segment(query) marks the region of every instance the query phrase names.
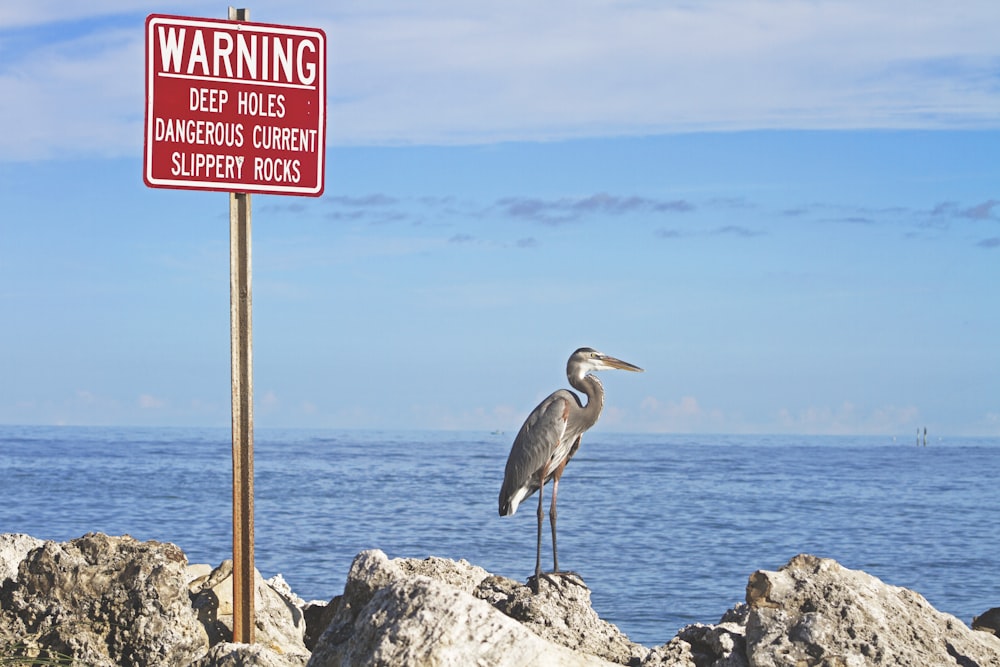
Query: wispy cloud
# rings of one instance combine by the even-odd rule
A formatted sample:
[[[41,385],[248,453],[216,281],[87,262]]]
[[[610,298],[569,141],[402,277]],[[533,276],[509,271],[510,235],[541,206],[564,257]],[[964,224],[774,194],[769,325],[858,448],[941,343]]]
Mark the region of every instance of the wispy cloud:
[[[265,213],[275,213],[302,214],[309,210],[309,207],[303,202],[296,200],[289,201],[288,198],[283,199],[271,199],[265,204],[259,207],[258,211]]]
[[[19,128],[16,132],[0,132],[0,160],[26,160],[74,157],[82,155],[118,156],[130,154],[136,155],[141,151],[143,128],[143,49],[140,30],[130,31],[115,27],[79,35],[53,31],[54,39],[25,43],[23,51],[5,51],[0,59],[0,125]],[[0,44],[8,36],[0,28]]]
[[[749,238],[765,235],[765,232],[737,225],[727,225],[712,230],[708,233],[712,235],[728,235]]]
[[[962,217],[974,220],[1000,220],[1000,200],[991,199],[982,203],[966,209],[958,214]]]
[[[885,406],[864,408],[850,401],[846,401],[838,406],[813,406],[796,410],[784,408],[778,411],[777,420],[781,431],[792,433],[840,435],[862,433],[891,435],[907,432],[921,424],[920,413],[915,406]]]
[[[936,232],[947,230],[956,225],[969,225],[973,223],[1000,221],[1000,200],[989,199],[978,203],[970,204],[951,200],[939,202],[928,208],[902,206],[870,207],[823,203],[813,203],[795,206],[776,211],[777,217],[809,223],[841,224],[875,228],[888,226],[898,228],[906,238],[918,238],[929,231]],[[975,244],[981,247],[990,247],[990,238]]]
[[[412,215],[409,208],[398,198],[381,193],[353,196],[341,195],[324,197],[323,202],[332,208],[325,217],[331,220],[353,222],[361,222],[369,224],[383,224],[413,220]]]
[[[372,3],[351,0],[326,9],[304,0],[264,0],[254,7],[254,19],[325,28],[330,40],[329,71],[338,73],[330,84],[330,142],[354,145],[466,144],[748,129],[997,128],[1000,88],[995,84],[1000,47],[994,31],[1000,12],[995,0],[968,0],[960,12],[933,0],[819,3],[804,0],[718,1],[702,3],[571,3],[567,0],[464,3],[453,0],[415,5],[394,0]],[[137,155],[141,151],[143,95],[143,13],[163,8],[149,1],[104,0],[90,3],[16,3],[0,8],[0,46],[15,38],[20,49],[3,51],[0,60],[0,124],[20,130],[0,135],[1,159],[25,160],[85,154],[107,156]],[[205,10],[192,0],[180,0],[171,6],[197,15]]]
[[[757,229],[753,229],[739,225],[725,225],[718,227],[714,227],[706,229],[691,229],[659,228],[654,231],[654,236],[663,239],[676,239],[696,237],[715,236],[730,236],[742,238],[752,238],[766,235],[767,232]]]
[[[618,196],[605,193],[599,193],[585,197],[549,199],[521,197],[509,197],[498,200],[494,206],[505,216],[551,225],[556,225],[575,222],[590,216],[618,216],[640,212],[665,213],[681,213],[694,210],[695,206],[686,200],[665,200],[634,196]]]
[[[334,30],[343,52],[360,55],[341,80],[350,100],[332,111],[353,137],[371,137],[378,141],[486,141],[765,128],[890,128],[997,126],[998,91],[994,72],[1000,49],[989,26],[995,24],[999,9],[988,0],[963,4],[963,12],[950,11],[935,2],[822,3],[766,1],[751,3],[723,1],[694,4],[616,3],[514,3],[501,13],[492,2],[455,10],[446,2],[402,15],[381,10],[380,19],[362,11],[347,11]],[[421,104],[410,104],[412,91],[419,91]]]
[[[453,218],[467,221],[481,219],[487,206],[463,200],[455,196],[400,196],[384,193],[369,193],[352,195],[327,195],[321,200],[328,208],[325,218],[332,220],[363,223],[377,225],[397,223],[423,224],[426,219],[437,220],[444,220]]]
[[[1000,220],[1000,200],[991,199],[970,206],[954,201],[945,201],[937,204],[924,214],[931,218],[941,219],[990,220]]]
[[[870,217],[858,215],[854,215],[852,216],[848,216],[836,218],[828,218],[823,221],[827,222],[838,223],[843,223],[855,225],[873,225],[876,221]]]
[[[361,196],[334,196],[326,197],[325,201],[331,204],[344,206],[361,208],[393,206],[399,203],[399,199],[395,197],[379,193],[375,193]]]
[[[137,400],[137,404],[140,409],[147,410],[151,410],[160,409],[166,406],[166,402],[164,399],[148,394],[141,394]]]

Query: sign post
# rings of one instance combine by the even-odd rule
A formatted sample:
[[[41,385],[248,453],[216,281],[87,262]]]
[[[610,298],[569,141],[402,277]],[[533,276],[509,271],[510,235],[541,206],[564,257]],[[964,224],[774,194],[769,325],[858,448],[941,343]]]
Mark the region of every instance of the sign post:
[[[253,644],[255,632],[251,242],[251,193],[321,196],[324,186],[326,112],[326,38],[322,30],[250,23],[248,10],[229,7],[229,21],[155,15],[146,18],[146,111],[143,179],[149,187],[229,191],[230,203],[230,288],[233,488],[233,642]]]
[[[254,643],[255,637],[253,446],[252,320],[251,261],[251,194],[243,192],[230,192],[230,277],[232,416],[233,500],[233,641],[239,643]],[[249,20],[249,10],[229,7],[229,20]]]
[[[251,258],[251,194],[230,192],[230,277],[231,333],[232,422],[233,489],[233,642],[254,643],[254,526],[252,325]]]

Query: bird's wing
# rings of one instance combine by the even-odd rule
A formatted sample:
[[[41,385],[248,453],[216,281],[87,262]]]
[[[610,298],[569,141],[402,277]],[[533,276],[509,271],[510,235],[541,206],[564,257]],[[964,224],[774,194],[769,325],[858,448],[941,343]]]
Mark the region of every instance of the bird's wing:
[[[548,461],[565,433],[572,394],[565,390],[559,390],[548,397],[539,404],[526,419],[514,441],[507,462],[499,500],[501,515],[511,514],[510,504],[516,493],[525,489],[521,499],[538,490],[540,470]]]

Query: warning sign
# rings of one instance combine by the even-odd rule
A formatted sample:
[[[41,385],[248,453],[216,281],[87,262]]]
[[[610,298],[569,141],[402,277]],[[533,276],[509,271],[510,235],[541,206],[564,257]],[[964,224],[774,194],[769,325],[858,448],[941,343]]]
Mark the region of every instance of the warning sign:
[[[323,30],[246,22],[151,15],[146,20],[146,88],[144,182],[153,187],[320,196],[324,187],[326,111],[326,38]]]

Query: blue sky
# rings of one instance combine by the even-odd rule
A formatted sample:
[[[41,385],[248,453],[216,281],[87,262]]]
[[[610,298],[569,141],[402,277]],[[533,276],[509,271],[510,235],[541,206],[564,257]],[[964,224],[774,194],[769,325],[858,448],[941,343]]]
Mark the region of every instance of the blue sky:
[[[565,360],[576,346],[593,346],[646,368],[645,374],[604,373],[608,402],[599,430],[640,432],[865,433],[909,438],[925,425],[932,434],[1000,435],[1000,53],[996,2],[821,2],[456,2],[386,2],[255,2],[250,11],[255,21],[324,28],[329,38],[328,174],[323,198],[253,196],[255,417],[257,426],[516,430],[532,406],[565,381]],[[142,184],[143,26],[147,13],[224,17],[222,4],[107,1],[0,3],[0,194],[0,373],[0,424],[229,425],[228,197],[223,193],[148,189]]]

